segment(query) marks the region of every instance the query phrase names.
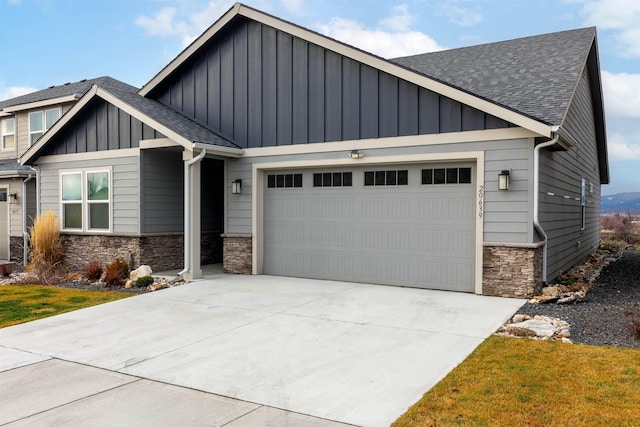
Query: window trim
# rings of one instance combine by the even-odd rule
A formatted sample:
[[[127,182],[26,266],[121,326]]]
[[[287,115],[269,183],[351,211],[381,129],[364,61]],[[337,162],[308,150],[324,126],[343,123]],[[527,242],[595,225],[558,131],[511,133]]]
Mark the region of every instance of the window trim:
[[[100,233],[111,233],[113,229],[113,174],[112,167],[100,167],[81,169],[59,170],[59,199],[61,231],[67,232]],[[88,200],[88,174],[93,173],[99,173],[105,171],[108,175],[108,184],[109,188],[107,200],[93,201]],[[63,179],[63,175],[74,175],[81,174],[81,197],[80,201],[65,201],[62,199]],[[92,204],[108,204],[108,228],[89,228],[89,206]],[[81,204],[82,224],[81,228],[65,228],[64,223],[64,206],[68,204]]]
[[[28,143],[29,147],[36,143],[42,136],[51,127],[61,118],[62,114],[62,107],[55,107],[47,109],[29,112],[28,117]],[[42,120],[42,130],[33,131],[31,127],[31,117],[35,114],[41,114]],[[46,113],[50,111],[55,111],[58,110],[58,117],[48,128],[46,121]],[[38,134],[39,133],[41,134],[36,140],[32,140],[32,135]]]
[[[15,117],[4,118],[4,119],[0,120],[0,137],[1,145],[0,149],[3,151],[15,151],[17,147],[16,140],[16,121]],[[5,144],[5,136],[13,136],[13,147],[6,148]],[[13,133],[5,133],[5,123],[9,122],[13,122]]]

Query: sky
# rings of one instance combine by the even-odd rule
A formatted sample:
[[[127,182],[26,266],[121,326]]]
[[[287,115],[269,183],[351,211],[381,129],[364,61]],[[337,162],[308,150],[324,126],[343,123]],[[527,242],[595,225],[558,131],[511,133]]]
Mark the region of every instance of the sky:
[[[601,72],[604,94],[611,184],[603,186],[603,195],[640,190],[640,0],[318,0],[244,0],[245,4],[386,58],[486,43],[589,26],[597,26]],[[139,87],[145,84],[192,41],[233,5],[233,1],[221,0],[0,0],[0,44],[2,51],[0,62],[0,100],[9,98],[54,85],[107,75]]]

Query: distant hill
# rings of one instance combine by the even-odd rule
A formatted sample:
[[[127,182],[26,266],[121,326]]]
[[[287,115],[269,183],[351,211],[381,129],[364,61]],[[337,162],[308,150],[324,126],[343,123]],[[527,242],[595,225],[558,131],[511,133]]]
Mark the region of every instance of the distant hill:
[[[636,215],[640,215],[640,192],[629,192],[627,193],[621,193],[603,196],[601,198],[601,214],[622,213],[628,213]]]

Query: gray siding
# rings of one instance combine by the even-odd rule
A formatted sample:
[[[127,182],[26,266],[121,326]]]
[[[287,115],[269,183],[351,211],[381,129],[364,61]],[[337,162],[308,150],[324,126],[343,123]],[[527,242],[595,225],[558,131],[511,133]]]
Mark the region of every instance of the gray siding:
[[[600,181],[596,143],[593,107],[589,85],[588,74],[585,70],[563,125],[563,131],[576,141],[577,145],[565,152],[544,152],[541,157],[540,184],[541,195],[540,220],[549,237],[548,255],[548,279],[551,280],[573,265],[585,258],[597,248],[599,241]],[[580,231],[581,203],[581,181],[584,177],[586,181],[586,221],[584,230]],[[590,184],[593,184],[593,193],[589,193]],[[554,193],[554,197],[547,194]]]
[[[479,151],[485,151],[485,166],[484,189],[484,241],[495,242],[529,243],[532,239],[530,209],[531,190],[529,173],[532,154],[532,139],[516,139],[514,140],[435,145],[390,149],[366,150],[366,156],[411,155],[409,154]],[[228,195],[228,212],[226,233],[251,233],[251,194],[253,190],[252,173],[252,163],[298,160],[343,159],[346,152],[332,152],[303,155],[289,155],[284,158],[279,156],[228,160],[227,189],[231,180],[242,178],[242,195]],[[497,190],[497,175],[501,169],[512,169],[512,181],[511,190],[507,192]],[[356,161],[353,166],[358,166]]]
[[[124,158],[108,158],[97,160],[90,160],[79,162],[68,162],[51,164],[44,164],[40,166],[40,188],[41,208],[42,212],[50,210],[59,216],[60,212],[60,170],[75,170],[112,166],[112,183],[113,187],[112,194],[113,234],[139,234],[139,157],[126,157]]]
[[[201,228],[202,232],[212,232],[214,231],[222,233],[224,229],[224,162],[220,160],[210,159],[204,159],[202,163],[201,172]]]
[[[52,155],[112,150],[138,147],[140,139],[149,139],[160,138],[164,136],[123,111],[101,99],[94,99],[82,112],[75,116],[65,129],[57,134],[53,141],[49,142],[42,155]]]
[[[141,229],[143,233],[182,232],[184,220],[184,171],[181,151],[176,150],[156,149],[141,150],[141,200],[142,224]]]
[[[507,122],[370,67],[257,22],[239,20],[232,29],[211,42],[184,64],[150,96],[236,143],[243,148],[435,133],[508,127]]]

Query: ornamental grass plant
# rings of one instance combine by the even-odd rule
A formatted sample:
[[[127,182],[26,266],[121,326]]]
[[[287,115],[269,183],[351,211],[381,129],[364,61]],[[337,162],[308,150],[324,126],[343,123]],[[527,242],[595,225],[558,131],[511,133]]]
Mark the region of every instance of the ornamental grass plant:
[[[27,267],[27,271],[32,272],[38,282],[46,284],[54,284],[64,273],[63,253],[60,234],[60,223],[52,211],[46,211],[37,217],[29,231],[29,261]]]

